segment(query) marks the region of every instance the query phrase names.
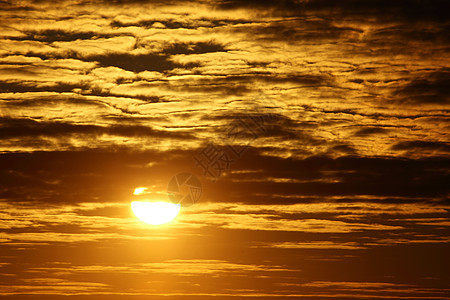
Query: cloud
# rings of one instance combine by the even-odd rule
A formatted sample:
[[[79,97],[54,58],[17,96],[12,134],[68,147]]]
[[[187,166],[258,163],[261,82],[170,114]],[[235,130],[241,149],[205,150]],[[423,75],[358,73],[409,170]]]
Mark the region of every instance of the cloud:
[[[284,0],[275,2],[268,0],[259,1],[251,0],[220,0],[216,2],[218,7],[222,9],[232,9],[245,8],[252,9],[256,8],[258,9],[271,8],[275,8],[283,10],[288,11],[292,9],[298,9],[301,1],[291,0]]]
[[[276,22],[259,24],[251,28],[244,27],[241,30],[245,30],[256,36],[261,41],[273,40],[278,41],[303,42],[310,43],[317,43],[321,41],[325,41],[329,42],[335,40],[350,40],[357,39],[364,30],[361,29],[343,25],[338,25],[329,20],[306,20],[302,19],[298,20],[292,20],[278,21]],[[237,29],[238,32],[241,31]]]
[[[221,276],[228,276],[234,273],[274,272],[278,271],[290,271],[279,266],[267,265],[250,265],[236,263],[220,260],[193,259],[187,260],[169,260],[161,262],[137,264],[125,265],[103,265],[71,266],[70,272],[77,273],[100,273],[105,272],[128,273],[136,273],[149,274],[154,273],[161,274],[169,274],[177,276],[196,276],[200,275]],[[67,270],[67,267],[56,267],[40,268],[39,271],[50,272],[54,272],[60,270]]]
[[[347,155],[356,155],[357,153],[356,149],[353,146],[345,144],[341,144],[341,145],[332,146],[328,151],[329,151],[330,155],[332,155],[337,152],[338,153],[343,153]]]
[[[93,293],[98,294],[102,294],[111,289],[110,286],[106,284],[93,282],[79,281],[74,281],[58,278],[30,278],[28,279],[23,279],[20,285],[0,285],[1,290],[0,294],[4,297],[15,295],[14,297],[18,295],[33,295],[34,298],[39,295],[43,295],[43,297],[50,297],[56,295],[89,295]]]
[[[450,71],[446,69],[433,72],[412,79],[409,83],[395,91],[393,95],[398,98],[398,102],[405,104],[447,104],[450,100],[449,96],[450,92]]]
[[[370,224],[352,223],[348,223],[340,221],[311,219],[295,220],[287,220],[285,219],[273,220],[270,215],[266,216],[262,215],[248,215],[234,215],[232,221],[225,221],[223,227],[229,229],[249,230],[260,231],[282,231],[306,232],[323,233],[342,233],[355,232],[365,230],[398,230],[403,228],[399,226],[393,226],[377,224],[369,225]]]
[[[307,2],[305,6],[306,10],[314,11],[322,13],[332,12],[343,17],[363,18],[369,16],[375,17],[379,20],[388,22],[397,21],[419,22],[424,21],[439,22],[449,20],[448,16],[441,11],[446,8],[447,4],[445,0],[435,0],[427,2],[419,1],[412,2],[400,0],[393,1],[385,0],[380,1],[376,0],[371,0],[362,2],[355,0],[346,0],[337,2],[330,0],[312,0]]]
[[[222,181],[223,189],[217,194],[226,193],[219,198],[231,197],[231,191],[245,189],[259,194],[258,201],[264,201],[262,195],[267,195],[267,201],[274,201],[272,195],[310,196],[315,195],[327,196],[362,195],[422,197],[433,197],[446,195],[448,189],[444,183],[448,175],[442,167],[448,163],[446,158],[438,159],[440,163],[433,159],[422,159],[414,160],[387,158],[340,157],[335,159],[324,156],[311,157],[304,159],[297,159],[257,155],[251,151],[247,151],[245,161],[239,161],[233,170],[262,170],[255,173],[248,173],[236,174],[231,177],[227,177]],[[303,182],[272,182],[270,186],[262,182],[251,182],[252,178],[278,178],[276,177],[303,180]],[[330,181],[316,181],[319,179],[327,179]],[[436,163],[435,170],[430,166]],[[245,195],[246,200],[252,199]],[[234,197],[242,198],[234,194]]]
[[[205,196],[213,202],[273,203],[302,203],[316,197],[325,201],[334,197],[347,197],[349,203],[363,201],[364,197],[368,197],[368,202],[381,197],[380,203],[411,201],[422,202],[426,199],[436,201],[445,197],[448,192],[448,172],[444,171],[449,160],[443,157],[424,159],[341,157],[316,156],[303,159],[288,158],[263,155],[251,148],[245,154],[245,159],[237,160],[208,192]],[[0,156],[0,161],[3,166],[0,183],[1,196],[13,199],[30,199],[30,201],[77,201],[80,196],[85,201],[98,197],[102,199],[119,199],[132,192],[137,185],[152,179],[157,180],[159,188],[164,191],[168,180],[182,168],[200,175],[204,171],[195,165],[194,157],[197,151],[171,150],[134,151],[124,148],[106,150],[86,150],[82,151],[19,153],[5,153]],[[20,127],[9,125],[5,134],[25,135],[36,132],[51,135],[68,134],[110,134],[147,137],[154,141],[156,137],[177,140],[184,142],[187,136],[180,133],[165,136],[164,132],[156,131],[140,126],[114,126],[103,128],[79,125],[66,127],[53,124],[36,125],[35,121],[25,122],[22,119]],[[51,184],[42,182],[44,178],[47,183],[63,179],[64,184]],[[207,185],[211,184],[207,176],[202,176],[202,182]],[[149,168],[142,168],[150,162],[155,163]],[[65,168],[57,167],[64,162]],[[115,185],[119,180],[123,185]],[[92,185],[95,177],[96,187]],[[111,173],[111,167],[116,173]],[[23,188],[28,185],[28,191]]]
[[[360,245],[354,242],[346,242],[342,243],[327,241],[316,241],[312,242],[306,241],[308,242],[299,242],[295,243],[291,242],[277,243],[271,243],[258,245],[253,247],[267,247],[271,248],[290,249],[332,249],[351,250],[355,250],[366,249],[366,247]]]
[[[117,136],[142,137],[155,137],[164,138],[187,139],[194,138],[191,134],[187,133],[166,131],[153,129],[149,126],[137,125],[119,125],[104,126],[85,124],[72,124],[64,122],[50,121],[37,121],[30,119],[20,119],[0,118],[0,137],[4,139],[15,137],[20,137],[57,136],[66,136],[74,134],[78,134],[99,136],[105,134]]]
[[[56,92],[60,93],[67,92],[71,92],[75,89],[87,89],[90,87],[86,83],[78,84],[80,83],[74,84],[60,82],[52,83],[48,85],[43,85],[36,82],[13,81],[7,82],[9,81],[0,81],[0,93],[9,93],[42,92]]]
[[[132,26],[148,28],[160,28],[162,27],[168,29],[192,29],[205,28],[224,27],[229,25],[246,24],[250,23],[253,21],[244,19],[233,18],[233,16],[223,16],[229,18],[217,19],[200,18],[196,19],[178,19],[170,18],[146,19],[134,21],[125,21],[115,20],[111,22],[111,27],[130,27]]]
[[[47,29],[45,30],[33,30],[25,31],[23,36],[17,37],[10,38],[14,40],[24,41],[29,40],[34,41],[38,41],[46,43],[51,43],[57,41],[66,41],[85,40],[101,38],[109,38],[115,36],[110,34],[92,32],[88,31],[69,31],[58,29]]]
[[[136,55],[125,53],[111,53],[107,54],[89,56],[85,58],[88,61],[98,61],[103,67],[114,66],[126,70],[134,72],[151,71],[163,72],[179,68],[192,69],[201,65],[197,63],[190,63],[182,64],[173,62],[168,56],[153,54],[136,54]]]
[[[175,43],[171,44],[163,50],[164,53],[169,55],[186,54],[198,54],[214,52],[223,52],[227,49],[222,45],[218,43],[211,41],[208,42],[186,43]]]
[[[378,134],[384,134],[389,132],[389,130],[381,127],[368,127],[364,128],[361,128],[353,135],[361,137]]]
[[[351,282],[335,282],[317,281],[316,281],[308,283],[302,285],[305,286],[322,288],[325,287],[348,288],[365,289],[367,288],[372,289],[370,288],[377,289],[384,289],[398,286],[409,287],[408,285],[404,285],[400,284],[400,285],[384,282],[363,282],[359,281]]]
[[[443,152],[441,153],[446,153],[450,152],[450,146],[448,143],[442,142],[417,141],[403,141],[405,142],[400,142],[392,146],[393,151],[394,150],[401,151],[416,151],[420,152],[427,151],[435,151],[438,153]]]
[[[171,239],[174,237],[162,236],[143,237],[128,235],[108,233],[89,233],[85,234],[79,233],[70,233],[48,232],[27,232],[25,233],[17,233],[3,234],[1,240],[2,244],[6,245],[22,247],[27,245],[31,246],[38,245],[47,245],[57,243],[70,243],[74,244],[78,243],[97,242],[102,242],[114,240],[145,240],[149,241],[153,240],[157,241]]]

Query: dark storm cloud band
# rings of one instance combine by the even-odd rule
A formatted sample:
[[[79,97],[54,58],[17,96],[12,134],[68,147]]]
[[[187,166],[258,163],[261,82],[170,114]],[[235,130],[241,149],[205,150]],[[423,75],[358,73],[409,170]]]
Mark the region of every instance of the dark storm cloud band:
[[[450,160],[445,158],[413,159],[343,157],[335,159],[326,156],[312,157],[305,159],[283,159],[278,157],[259,155],[258,151],[248,150],[244,158],[233,165],[232,172],[220,178],[208,196],[218,202],[267,203],[302,203],[306,197],[324,197],[321,201],[334,197],[348,197],[348,201],[362,202],[361,198],[352,198],[356,196],[365,196],[387,198],[391,197],[394,202],[399,198],[421,201],[425,199],[444,201],[449,192],[448,182],[450,178]],[[39,152],[24,154],[5,153],[0,155],[0,163],[3,171],[1,181],[2,197],[13,197],[12,190],[23,198],[23,187],[30,184],[30,179],[34,178],[36,188],[42,188],[44,184],[47,190],[52,189],[56,198],[45,201],[65,201],[64,193],[69,190],[76,190],[78,186],[92,181],[91,176],[102,179],[97,181],[98,188],[90,192],[96,194],[101,190],[108,195],[108,186],[127,173],[127,177],[123,184],[125,188],[129,183],[153,180],[162,174],[168,179],[180,170],[195,170],[191,157],[198,152],[192,151],[154,152],[137,152],[118,149],[116,152],[106,151],[97,151]],[[113,174],[108,170],[112,168],[118,171]],[[62,184],[52,185],[47,182],[59,182]],[[239,196],[236,191],[246,191]],[[46,177],[38,176],[39,173],[46,174]],[[165,189],[166,181],[161,188]],[[65,166],[61,170],[61,162]],[[90,193],[88,188],[85,192]],[[203,183],[209,182],[205,179]]]
[[[174,132],[153,129],[149,126],[137,125],[118,125],[104,126],[94,125],[72,124],[61,122],[52,122],[50,121],[40,122],[30,119],[22,119],[0,118],[0,138],[4,139],[20,137],[59,137],[75,134],[92,135],[96,136],[105,134],[110,135],[134,137],[133,136],[175,139],[189,139],[194,138],[190,133]]]

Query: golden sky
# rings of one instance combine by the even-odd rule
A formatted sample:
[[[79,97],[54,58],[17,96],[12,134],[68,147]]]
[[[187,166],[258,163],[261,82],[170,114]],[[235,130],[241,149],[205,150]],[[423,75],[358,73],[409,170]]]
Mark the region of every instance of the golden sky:
[[[242,299],[250,297],[257,299],[450,299],[449,176],[450,157],[449,122],[450,71],[448,3],[443,0],[282,0],[145,1],[141,0],[88,1],[0,0],[0,299]],[[131,212],[130,203],[135,200],[169,201],[167,186],[173,176],[182,172],[193,174],[202,184],[201,198],[192,206],[183,206],[175,221],[158,227],[143,223]],[[215,166],[201,167],[212,153],[220,158]],[[147,188],[141,198],[132,193],[138,186]]]

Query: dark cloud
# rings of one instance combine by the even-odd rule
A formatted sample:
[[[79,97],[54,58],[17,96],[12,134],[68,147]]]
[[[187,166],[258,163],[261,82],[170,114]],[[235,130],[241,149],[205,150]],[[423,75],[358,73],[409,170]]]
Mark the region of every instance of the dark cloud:
[[[262,40],[281,40],[301,42],[315,42],[328,40],[351,39],[356,38],[358,34],[364,32],[360,29],[346,26],[338,26],[328,19],[320,20],[306,20],[300,19],[298,20],[289,20],[278,22],[274,22],[260,25],[249,28],[245,27],[235,30],[238,32],[240,31],[250,33],[255,39]]]
[[[243,81],[256,82],[261,81],[261,82],[277,84],[284,83],[292,83],[299,84],[303,86],[319,86],[324,85],[328,86],[333,84],[333,78],[331,75],[323,74],[290,74],[286,75],[264,74],[257,74],[251,75],[233,75],[225,77],[224,81]]]
[[[110,190],[124,197],[136,185],[147,183],[158,184],[163,190],[169,179],[182,170],[198,174],[205,187],[205,198],[219,202],[265,203],[269,204],[302,202],[309,198],[314,199],[318,197],[324,201],[330,197],[347,197],[344,202],[371,201],[374,197],[389,202],[389,198],[415,199],[424,202],[447,196],[448,190],[450,160],[443,158],[421,159],[343,157],[334,159],[326,156],[313,156],[305,159],[285,158],[262,155],[253,148],[244,153],[245,157],[230,165],[230,170],[238,172],[233,174],[224,175],[215,183],[211,183],[207,176],[201,176],[202,171],[200,167],[196,167],[193,157],[199,151],[149,151],[139,152],[122,149],[76,151],[20,153],[5,153],[0,155],[1,175],[0,185],[1,197],[12,199],[20,198],[33,200],[42,197],[43,201],[87,201],[95,196],[102,195],[101,199],[117,198]],[[364,200],[354,196],[371,196]],[[278,178],[286,181],[277,182],[271,180]],[[148,163],[156,163],[150,167],[144,168]],[[29,190],[19,188],[27,185]],[[78,199],[81,194],[87,196]],[[115,184],[122,181],[120,185]]]
[[[124,116],[111,114],[112,115],[106,115],[102,117],[103,119],[113,121],[117,124],[143,124],[158,121],[163,121],[168,120],[163,116],[150,116],[146,115],[134,114],[132,116],[128,115],[122,115]]]
[[[376,18],[383,21],[390,21],[397,22],[405,21],[414,22],[427,21],[440,22],[449,20],[449,16],[446,12],[449,7],[448,1],[444,0],[433,0],[429,1],[417,0],[368,0],[364,1],[352,0],[335,1],[331,0],[311,0],[306,3],[305,9],[309,11],[314,11],[322,13],[329,13],[330,16],[353,17],[358,17],[358,19],[363,19],[369,17]]]
[[[305,196],[316,196],[320,197],[370,195],[376,197],[445,197],[449,191],[448,182],[450,178],[448,170],[450,160],[442,158],[411,160],[413,159],[345,157],[340,157],[335,159],[325,156],[315,156],[305,159],[282,158],[254,155],[253,151],[248,151],[244,160],[240,160],[234,165],[233,170],[253,170],[257,173],[250,173],[233,174],[221,181],[220,191],[214,196],[220,199],[236,199],[233,201],[255,201],[259,203],[271,203],[280,201],[293,203]],[[278,178],[291,179],[292,182],[274,182],[269,178]],[[239,195],[242,190],[257,196]],[[255,182],[254,178],[266,179],[262,182]]]
[[[75,124],[53,121],[37,121],[30,119],[22,119],[0,118],[0,138],[4,139],[22,137],[65,137],[76,134],[99,136],[106,134],[107,135],[119,136],[138,137],[168,138],[179,139],[187,139],[194,138],[190,133],[180,132],[157,130],[149,126],[139,125],[113,125],[107,126],[93,125]]]
[[[336,154],[334,153],[341,154],[352,155],[356,155],[357,153],[356,149],[353,146],[345,144],[341,144],[341,145],[332,146],[328,151],[330,154],[331,155]]]
[[[41,97],[37,96],[32,99],[14,100],[6,101],[5,105],[9,107],[31,107],[43,104],[59,104],[63,103],[70,104],[81,104],[90,105],[107,106],[98,101],[85,99],[83,96],[96,96],[108,98],[109,97],[136,99],[149,103],[170,102],[170,101],[161,96],[143,95],[132,95],[121,93],[114,93],[106,91],[96,86],[92,86],[86,82],[80,82],[76,84],[72,84],[61,82],[53,82],[50,84],[42,84],[41,82],[29,81],[0,81],[0,93],[14,93],[37,92],[77,93],[81,96],[64,96],[62,95],[50,97]],[[130,83],[131,81],[120,79],[116,81],[117,84]]]
[[[38,10],[30,5],[27,5],[30,3],[15,3],[12,1],[8,1],[4,0],[6,1],[0,1],[0,11],[15,12],[22,12],[35,11]]]
[[[70,58],[90,62],[97,62],[100,66],[105,67],[114,66],[125,70],[134,72],[151,71],[163,72],[172,70],[178,68],[192,69],[200,66],[200,63],[189,63],[183,64],[174,62],[169,55],[163,54],[155,54],[151,53],[145,54],[138,54],[134,55],[129,53],[109,53],[94,55],[83,55],[74,51],[67,51],[64,53],[48,53],[28,52],[24,54],[24,56],[31,57],[38,57],[43,60],[54,59],[65,59]]]
[[[450,144],[448,143],[440,142],[418,141],[403,141],[405,142],[400,142],[391,147],[393,150],[397,150],[404,151],[402,150],[413,151],[419,151],[417,152],[426,151],[437,151],[441,152],[448,153],[450,152]]]
[[[255,8],[264,9],[271,8],[284,11],[297,10],[302,7],[301,1],[291,0],[282,0],[278,1],[264,0],[259,1],[257,0],[220,0],[216,2],[217,6],[222,9],[231,9],[246,8],[250,9]]]
[[[182,54],[198,54],[214,52],[223,52],[227,50],[223,45],[210,41],[208,42],[188,43],[176,43],[172,44],[163,50],[163,53],[171,55]]]
[[[26,41],[28,40],[33,41],[38,41],[47,43],[51,43],[57,41],[64,41],[87,40],[91,40],[101,38],[110,38],[118,35],[107,34],[98,32],[92,32],[72,31],[68,31],[57,29],[48,29],[46,30],[34,31],[32,30],[24,32],[24,36],[16,37],[9,37],[13,40]]]
[[[450,39],[448,35],[450,28],[450,24],[441,24],[438,26],[429,26],[421,24],[416,25],[408,24],[402,24],[387,27],[375,30],[369,34],[368,39],[374,41],[379,40],[378,44],[390,42],[395,46],[395,40],[407,40],[410,42],[419,42],[426,43],[429,45],[444,45],[449,43]],[[376,42],[372,42],[372,44],[376,44]]]
[[[255,141],[260,138],[268,138],[275,137],[283,141],[297,141],[301,140],[304,145],[319,144],[321,141],[313,137],[302,129],[310,127],[299,124],[294,120],[286,116],[284,116],[276,112],[276,108],[266,108],[261,106],[257,106],[252,103],[243,111],[224,114],[220,114],[205,116],[201,116],[202,120],[226,122],[226,125],[220,127],[217,133],[218,139],[223,141],[224,137],[234,138],[237,131],[240,133],[236,135],[236,140],[249,141]]]
[[[362,112],[355,109],[342,109],[338,110],[334,109],[324,109],[316,107],[312,105],[307,105],[303,104],[302,106],[306,111],[317,112],[321,112],[332,115],[339,115],[341,114],[353,116],[360,116],[372,118],[376,120],[382,118],[390,117],[394,117],[397,119],[414,119],[425,118],[429,117],[429,114],[423,112],[419,113],[401,114],[397,112],[394,112],[391,114],[376,112],[370,113],[372,112]],[[439,118],[447,118],[447,114],[444,112],[440,113],[434,113],[432,117]]]
[[[58,2],[46,0],[0,1],[0,23],[3,27],[2,68],[0,126],[0,188],[2,245],[0,267],[6,278],[1,285],[10,299],[25,296],[23,291],[37,294],[38,299],[58,298],[60,294],[85,293],[80,296],[113,299],[135,293],[158,298],[159,285],[175,276],[173,289],[190,299],[207,298],[208,293],[240,298],[265,294],[274,299],[317,295],[330,298],[441,298],[448,290],[448,227],[450,167],[450,146],[447,142],[449,72],[446,59],[449,41],[448,1],[434,0],[221,0],[189,2],[182,0],[79,0]],[[199,205],[181,212],[178,222],[153,230],[133,219],[129,204],[135,187],[150,186],[152,198],[164,201],[169,180],[179,172],[191,172],[201,179],[203,190]],[[192,144],[217,142],[219,153],[210,153],[209,169],[215,171],[223,150],[233,160],[214,183],[196,161],[204,148],[192,149]],[[202,273],[191,277],[202,286],[196,285],[158,267],[191,261]],[[256,122],[257,136],[247,132],[236,140],[224,138],[235,120]],[[102,79],[100,67],[112,66],[133,72],[160,71],[157,79],[112,73]],[[135,41],[134,49],[122,50],[124,44],[103,49],[120,42],[119,35]],[[248,146],[239,158],[230,151],[235,141]],[[284,104],[282,109],[258,96],[258,91]],[[222,270],[215,277],[203,267],[217,263]],[[159,266],[147,274],[150,259]],[[117,272],[127,275],[117,284]],[[170,240],[148,241],[166,235]],[[100,207],[115,201],[114,207]]]
[[[209,95],[210,94],[233,95],[241,96],[252,92],[252,87],[246,84],[242,83],[226,83],[218,81],[214,83],[214,80],[207,80],[205,81],[201,79],[197,81],[191,82],[185,82],[182,84],[168,84],[167,86],[170,90],[175,91],[186,91],[194,93],[199,92],[204,93]]]
[[[83,91],[79,92],[83,95],[88,95],[104,97],[106,98],[111,97],[125,98],[132,99],[136,99],[144,101],[148,103],[150,103],[171,102],[172,101],[166,99],[162,96],[146,95],[139,94],[135,95],[131,95],[122,93],[114,93],[102,90],[96,87],[85,91]],[[124,108],[116,107],[117,108],[122,110],[125,112]],[[119,79],[118,84],[120,84],[120,80]],[[127,110],[125,111],[127,112],[131,112]]]
[[[442,69],[413,79],[405,86],[400,88],[392,94],[399,99],[395,101],[407,104],[446,104],[450,102],[450,69]]]
[[[211,74],[206,78],[199,76],[188,81],[180,81],[172,85],[168,85],[169,89],[182,90],[186,90],[196,92],[201,91],[199,92],[212,93],[210,92],[221,93],[227,95],[243,95],[255,91],[258,84],[264,84],[279,85],[285,83],[292,83],[304,87],[334,86],[334,79],[331,75],[323,74],[296,74],[282,75],[274,74],[246,73],[248,74],[236,75],[231,75]]]
[[[68,50],[61,53],[49,52],[43,53],[45,52],[28,51],[24,53],[16,52],[13,54],[18,55],[22,55],[26,57],[37,57],[43,60],[43,61],[51,59],[67,59],[69,58],[74,59],[78,59],[78,55],[75,51],[69,50]]]
[[[153,71],[163,72],[172,70],[178,68],[191,69],[202,66],[198,63],[176,63],[171,58],[172,55],[181,54],[198,54],[212,52],[227,51],[223,45],[210,41],[207,42],[187,43],[174,43],[168,46],[160,53],[139,54],[135,55],[127,53],[111,53],[82,57],[79,55],[75,55],[80,59],[88,61],[97,61],[102,66],[115,66],[132,72]]]
[[[153,27],[157,27],[163,25],[167,29],[177,29],[181,28],[190,29],[195,29],[204,27],[209,28],[226,26],[230,25],[245,24],[251,23],[251,21],[242,19],[225,19],[221,20],[217,19],[200,19],[188,20],[184,21],[172,19],[167,19],[163,20],[159,19],[150,19],[146,20],[142,20],[137,22],[125,22],[116,20],[110,23],[112,27],[125,27],[134,26],[148,28]]]
[[[274,1],[266,0],[262,1],[256,0],[220,0],[215,3],[219,8],[226,9],[231,9],[244,8],[265,10],[270,8],[273,12],[287,16],[304,16],[314,14],[334,19],[345,18],[356,18],[359,20],[369,21],[374,19],[385,22],[406,21],[413,22],[428,21],[437,22],[448,21],[449,17],[447,13],[449,6],[448,1],[444,0],[433,0],[429,1],[417,0],[368,0],[364,1],[354,0],[332,1],[334,0],[310,0],[306,1],[298,0],[292,0]]]
[[[35,108],[43,106],[71,105],[104,108],[108,106],[108,104],[93,100],[89,100],[81,96],[77,97],[75,96],[55,95],[51,97],[41,96],[36,96],[32,98],[26,99],[14,99],[4,100],[2,104],[7,108],[14,109]],[[5,120],[6,118],[1,119]]]
[[[188,63],[184,64],[173,62],[169,56],[154,54],[140,54],[136,55],[125,53],[111,53],[109,54],[89,56],[84,58],[87,61],[98,61],[103,67],[114,66],[126,70],[134,72],[151,71],[163,72],[172,70],[176,68],[181,68],[190,69],[201,66],[199,63]]]
[[[149,5],[149,4],[154,7],[161,6],[176,5],[180,5],[188,3],[189,5],[189,0],[159,0],[155,1],[143,0],[88,0],[84,2],[86,2],[90,4],[103,4],[120,6],[133,5]]]
[[[359,130],[353,135],[357,136],[361,136],[360,137],[377,134],[383,134],[389,132],[387,129],[380,127],[367,127]]]
[[[375,54],[382,55],[404,54],[417,55],[421,53],[424,57],[434,48],[433,52],[439,51],[445,54],[445,48],[435,46],[438,45],[446,46],[450,41],[448,37],[450,22],[446,12],[449,8],[448,2],[444,0],[425,1],[419,0],[379,0],[360,1],[354,0],[334,1],[330,0],[282,1],[230,0],[232,1],[218,1],[218,7],[226,9],[246,8],[259,10],[261,14],[273,15],[292,18],[266,23],[260,23],[252,27],[235,28],[236,32],[245,32],[252,35],[256,39],[263,42],[267,40],[280,40],[292,42],[307,42],[314,43],[321,42],[338,41],[356,42],[347,51],[371,56]],[[416,49],[410,45],[413,41],[423,44],[427,43],[427,47],[420,46]],[[360,26],[362,24],[378,24],[376,28]],[[408,42],[397,43],[399,40]]]
[[[74,203],[95,201],[96,197],[102,201],[122,201],[130,196],[136,184],[148,183],[149,179],[155,178],[155,174],[142,166],[148,163],[153,163],[159,160],[163,160],[167,155],[153,151],[137,152],[121,150],[117,148],[106,151],[95,150],[53,152],[44,152],[0,154],[0,197],[22,202],[31,202],[42,201],[54,204],[68,202]]]
[[[260,60],[258,61],[249,61],[245,62],[251,67],[260,67],[264,68],[270,65],[270,62]]]
[[[42,85],[42,82],[11,81],[0,81],[0,92],[10,92],[14,93],[31,92],[71,92],[75,89],[87,89],[90,87],[86,83],[72,84],[60,82],[53,82],[47,85]]]

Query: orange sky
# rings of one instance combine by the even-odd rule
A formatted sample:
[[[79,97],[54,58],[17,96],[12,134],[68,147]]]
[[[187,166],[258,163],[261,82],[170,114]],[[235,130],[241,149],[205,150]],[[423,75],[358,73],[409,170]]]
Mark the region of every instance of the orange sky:
[[[273,1],[242,0],[184,1],[87,1],[0,1],[0,299],[169,299],[241,299],[249,297],[260,299],[450,299],[449,228],[449,115],[450,73],[448,8],[445,0],[366,0],[295,0]],[[146,225],[134,216],[130,207],[135,187],[148,187],[142,199],[168,202],[167,187],[172,177],[181,172],[192,173],[202,184],[201,198],[192,206],[184,206],[174,222],[159,226]],[[212,150],[216,155],[216,165],[202,166]],[[240,135],[233,134],[239,123]]]

